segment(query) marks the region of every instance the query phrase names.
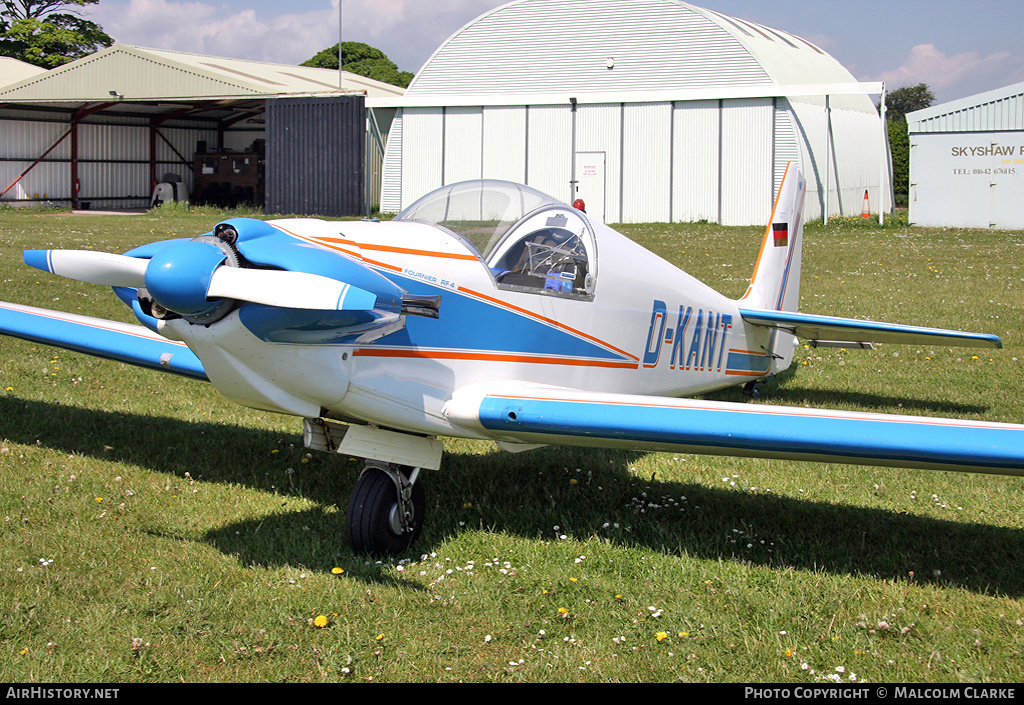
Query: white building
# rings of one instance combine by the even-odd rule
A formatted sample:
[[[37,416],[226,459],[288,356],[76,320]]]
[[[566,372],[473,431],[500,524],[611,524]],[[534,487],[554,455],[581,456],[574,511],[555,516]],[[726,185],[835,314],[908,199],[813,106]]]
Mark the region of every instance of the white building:
[[[910,173],[909,216],[911,222],[921,226],[1024,229],[1024,122],[1024,82],[907,114],[910,142]]]
[[[387,142],[381,210],[397,211],[437,186],[472,178],[498,178],[525,183],[567,201],[583,198],[590,214],[607,222],[710,221],[733,225],[764,223],[786,163],[793,160],[808,178],[807,218],[861,213],[866,188],[872,192],[871,210],[887,207],[889,188],[888,150],[876,104],[882,84],[862,84],[826,52],[797,36],[673,0],[516,0],[476,18],[445,41],[422,68],[402,99],[368,100],[368,105],[400,108]]]

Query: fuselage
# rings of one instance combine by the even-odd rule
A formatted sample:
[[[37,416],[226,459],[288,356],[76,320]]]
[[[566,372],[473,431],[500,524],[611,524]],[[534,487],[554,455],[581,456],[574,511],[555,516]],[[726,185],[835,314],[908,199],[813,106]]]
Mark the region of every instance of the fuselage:
[[[501,283],[500,259],[512,246],[498,247],[487,260],[472,243],[441,226],[415,222],[333,221],[290,219],[270,223],[298,241],[349,257],[380,273],[410,294],[442,296],[438,318],[403,316],[404,323],[367,331],[331,327],[329,320],[292,319],[286,313],[261,314],[262,307],[246,304],[212,326],[195,325],[180,319],[161,323],[161,332],[186,341],[201,359],[211,381],[229,398],[244,405],[308,417],[331,415],[414,432],[441,435],[465,435],[445,419],[444,407],[456,389],[482,382],[505,380],[607,392],[672,396],[687,396],[759,379],[773,373],[769,330],[744,324],[735,303],[608,227],[586,221],[589,239],[586,249],[587,287],[571,291]],[[510,231],[506,240],[523,235]]]

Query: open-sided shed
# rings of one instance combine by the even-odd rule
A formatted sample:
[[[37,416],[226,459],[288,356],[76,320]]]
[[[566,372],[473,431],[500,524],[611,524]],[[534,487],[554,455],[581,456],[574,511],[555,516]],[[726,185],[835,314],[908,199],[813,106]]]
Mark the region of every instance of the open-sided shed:
[[[155,185],[169,180],[182,183],[193,197],[227,206],[243,202],[262,206],[265,200],[267,143],[279,143],[290,157],[302,158],[302,148],[315,154],[319,139],[334,126],[317,121],[291,125],[292,131],[268,135],[266,123],[267,102],[316,98],[340,102],[362,101],[365,96],[401,96],[403,89],[349,73],[330,70],[241,60],[121,45],[117,45],[65,65],[0,87],[0,202],[18,203],[49,202],[81,208],[130,208],[150,205]],[[365,145],[361,143],[357,157],[361,177],[365,166]],[[364,136],[365,118],[361,109],[352,114]],[[360,193],[355,213],[364,210],[365,197]],[[269,168],[290,169],[290,160]],[[338,173],[351,174],[350,164]]]

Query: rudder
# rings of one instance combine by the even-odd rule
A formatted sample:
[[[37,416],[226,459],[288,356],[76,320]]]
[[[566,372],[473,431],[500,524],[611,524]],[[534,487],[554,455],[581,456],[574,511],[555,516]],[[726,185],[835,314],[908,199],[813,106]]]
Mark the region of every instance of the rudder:
[[[794,163],[789,161],[776,198],[749,286],[740,303],[744,308],[796,312],[799,307],[803,228],[803,209],[805,190],[804,178]],[[772,359],[769,375],[776,374],[790,366],[798,339],[790,333],[777,329],[773,329],[766,347]]]
[[[799,303],[803,226],[802,218],[805,189],[805,184],[802,174],[793,162],[789,162],[773,207],[749,287],[741,300],[745,306],[758,309],[797,311]]]

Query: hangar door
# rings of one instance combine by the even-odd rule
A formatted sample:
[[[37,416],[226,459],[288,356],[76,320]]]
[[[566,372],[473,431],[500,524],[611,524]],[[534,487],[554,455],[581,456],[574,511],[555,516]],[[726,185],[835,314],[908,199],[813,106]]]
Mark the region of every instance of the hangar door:
[[[313,98],[286,98],[268,99],[266,107],[266,213],[335,216],[356,216],[365,212],[365,164],[366,118],[364,97],[360,95]]]

